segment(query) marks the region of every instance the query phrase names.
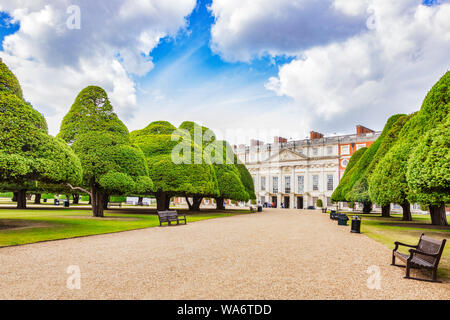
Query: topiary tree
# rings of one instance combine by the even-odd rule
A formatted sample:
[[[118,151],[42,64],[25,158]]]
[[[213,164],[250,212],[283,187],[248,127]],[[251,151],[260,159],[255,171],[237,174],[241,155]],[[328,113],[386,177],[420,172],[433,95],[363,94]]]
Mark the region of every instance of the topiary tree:
[[[323,207],[323,203],[322,199],[318,199],[317,202],[317,207],[322,208]]]
[[[373,160],[368,169],[369,174],[367,178],[368,192],[371,200],[382,207],[382,216],[389,217],[390,205],[392,200],[394,199],[391,194],[386,192],[386,184],[390,184],[389,177],[379,171],[386,167],[383,165],[377,168],[379,162],[382,161],[385,156],[390,149],[396,142],[400,131],[406,122],[410,119],[412,115],[407,116],[403,115],[398,117],[396,121],[392,126],[380,145],[377,152],[374,157]],[[403,202],[403,219],[407,220],[411,218],[409,203]],[[395,199],[405,199],[401,196]],[[383,180],[385,176],[387,180]]]
[[[406,174],[408,161],[412,156],[418,142],[426,136],[428,131],[433,129],[445,122],[449,112],[449,102],[450,92],[449,88],[450,80],[450,72],[447,72],[433,87],[427,95],[420,110],[411,116],[409,120],[405,123],[400,131],[396,142],[379,163],[376,168],[373,175],[373,184],[379,183],[380,193],[381,197],[390,200],[390,202],[401,204],[404,210],[409,210],[409,203],[414,202],[420,202],[423,197],[417,197],[418,194],[410,187],[416,186],[416,182],[412,180],[408,183]],[[431,203],[422,203],[430,206],[430,211],[431,215],[445,215],[445,210],[440,209],[436,210],[435,204]],[[432,224],[445,219],[438,219],[432,218]],[[409,214],[408,220],[412,219]]]
[[[47,125],[44,117],[29,104],[23,100],[21,88],[16,78],[4,63],[0,61],[0,128],[3,128],[0,132],[0,189],[6,189],[14,192],[17,202],[17,208],[26,208],[26,198],[27,190],[34,189],[37,181],[48,183],[78,183],[81,179],[81,163],[71,149],[61,140],[48,135]]]
[[[450,202],[450,115],[447,115],[446,122],[427,132],[414,149],[411,156],[408,160],[406,176],[408,184],[415,197],[419,202],[429,204],[431,219],[433,225],[448,225],[445,210],[445,204]]]
[[[241,179],[241,173],[236,165],[235,160],[237,159],[230,146],[226,141],[215,141],[210,144],[206,148],[211,155],[211,158],[215,159],[214,167],[219,187],[219,195],[216,199],[216,208],[219,210],[224,210],[224,199],[230,199],[236,201],[248,201],[250,197]],[[222,155],[216,155],[217,151]]]
[[[353,173],[355,169],[356,165],[362,156],[367,150],[369,148],[361,148],[355,152],[352,156],[340,181],[338,185],[331,196],[331,200],[334,202],[349,201],[346,197],[347,192],[350,188],[349,184],[349,180]]]
[[[362,156],[356,165],[351,177],[350,176],[347,184],[349,189],[347,194],[344,196],[350,201],[363,203],[365,209],[364,212],[369,213],[371,209],[372,202],[373,202],[369,195],[368,188],[368,183],[367,179],[376,165],[380,158],[377,155],[380,147],[384,142],[390,131],[393,126],[402,115],[398,114],[390,117],[387,122],[382,132],[375,142],[374,142]],[[389,205],[387,206],[383,206],[382,212],[383,216],[389,216]]]
[[[91,196],[93,216],[103,218],[109,195],[146,194],[153,192],[153,182],[149,177],[149,173],[144,154],[141,149],[132,144],[127,129],[114,112],[106,93],[101,87],[89,86],[82,90],[76,98],[68,114],[64,117],[59,135],[69,144],[80,159],[83,170],[83,180],[81,186],[75,186],[69,185],[72,189],[82,191]]]
[[[215,197],[218,193],[218,186],[214,170],[212,165],[201,160],[200,163],[195,163],[195,159],[198,155],[202,156],[202,147],[193,143],[189,134],[182,130],[177,130],[174,126],[167,122],[163,121],[158,121],[150,123],[146,128],[132,132],[131,137],[132,141],[142,149],[146,157],[149,169],[149,174],[155,185],[155,194],[157,201],[157,210],[168,210],[171,197],[178,196],[193,197],[208,196]],[[172,154],[179,155],[186,161],[179,163],[173,160]],[[180,152],[172,152],[177,149]]]

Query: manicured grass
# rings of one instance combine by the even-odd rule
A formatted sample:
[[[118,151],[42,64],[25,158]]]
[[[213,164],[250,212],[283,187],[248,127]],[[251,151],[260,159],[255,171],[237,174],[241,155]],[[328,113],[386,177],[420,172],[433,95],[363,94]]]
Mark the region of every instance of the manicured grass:
[[[409,222],[402,221],[402,214],[393,214],[391,218],[384,218],[376,214],[356,214],[362,217],[361,232],[377,241],[381,242],[391,249],[395,247],[394,242],[399,241],[404,243],[416,245],[421,234],[422,233],[430,237],[441,239],[447,238],[447,242],[439,265],[438,276],[444,278],[450,278],[450,227],[444,227],[432,226],[429,215],[413,215],[413,221]],[[408,248],[403,247],[400,251],[404,253],[408,253]],[[348,214],[350,219],[356,213]],[[450,223],[449,216],[447,218]]]
[[[43,241],[70,238],[90,235],[110,233],[145,228],[159,226],[159,221],[157,216],[153,214],[149,214],[149,210],[137,209],[122,209],[106,210],[104,218],[92,218],[90,210],[64,208],[43,208],[41,209],[29,209],[25,210],[9,209],[0,209],[0,247],[32,243]],[[187,223],[198,221],[235,215],[241,213],[247,213],[249,210],[228,210],[225,212],[216,211],[212,210],[193,213],[183,212],[187,214]]]

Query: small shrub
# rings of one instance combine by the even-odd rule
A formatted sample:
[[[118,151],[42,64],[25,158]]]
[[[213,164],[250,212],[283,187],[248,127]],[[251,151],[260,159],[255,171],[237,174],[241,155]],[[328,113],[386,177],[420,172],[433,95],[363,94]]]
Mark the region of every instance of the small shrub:
[[[317,207],[323,207],[323,201],[320,199],[318,199],[317,202]]]

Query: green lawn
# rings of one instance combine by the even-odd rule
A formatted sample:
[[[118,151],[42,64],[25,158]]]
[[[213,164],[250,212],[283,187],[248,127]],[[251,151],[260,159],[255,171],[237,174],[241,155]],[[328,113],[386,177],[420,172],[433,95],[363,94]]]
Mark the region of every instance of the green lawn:
[[[104,218],[92,218],[90,210],[66,208],[42,208],[40,209],[29,209],[25,210],[9,209],[0,209],[0,247],[38,242],[43,241],[117,232],[152,227],[159,226],[159,221],[156,215],[146,213],[148,210],[138,208],[134,209],[122,209],[106,210]],[[248,212],[248,210],[227,210],[227,212],[214,211],[203,211],[190,214],[186,211],[188,223],[203,220],[224,217]]]
[[[438,239],[442,239],[446,238],[447,242],[439,265],[438,277],[450,278],[450,227],[442,227],[432,226],[429,215],[413,215],[413,221],[409,222],[405,222],[401,220],[402,214],[392,214],[392,218],[384,218],[377,214],[356,214],[362,217],[361,232],[377,241],[381,242],[393,250],[395,241],[399,241],[404,243],[416,245],[421,233],[425,233],[425,235]],[[401,252],[408,253],[408,248],[403,248]],[[348,214],[350,219],[355,213]],[[450,222],[449,216],[448,221]]]

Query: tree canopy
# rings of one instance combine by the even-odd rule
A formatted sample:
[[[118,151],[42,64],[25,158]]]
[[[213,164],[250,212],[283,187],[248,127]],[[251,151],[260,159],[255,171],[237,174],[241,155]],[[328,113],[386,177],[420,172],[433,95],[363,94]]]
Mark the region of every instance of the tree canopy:
[[[61,126],[61,130],[58,136],[70,144],[80,160],[83,168],[83,187],[89,188],[92,199],[93,216],[103,216],[103,209],[109,195],[150,194],[153,190],[153,182],[149,177],[149,173],[144,154],[140,148],[132,144],[127,129],[114,112],[106,93],[101,87],[89,86],[82,90],[75,100],[69,112],[65,117]]]
[[[216,176],[212,165],[202,160],[200,163],[195,163],[195,156],[202,153],[202,147],[192,143],[190,136],[185,136],[183,131],[178,130],[168,122],[162,121],[151,122],[145,129],[133,131],[131,134],[132,141],[142,149],[145,155],[149,169],[149,175],[154,183],[159,210],[168,209],[170,196],[210,196],[215,197],[218,193],[218,188]],[[173,150],[179,150],[186,161],[181,163],[176,163],[172,158]]]
[[[43,116],[22,98],[22,91],[16,78],[3,62],[0,62],[0,125],[1,129],[0,134],[0,183],[3,189],[7,189],[20,193],[18,197],[18,207],[22,208],[26,206],[26,190],[35,186],[37,181],[48,183],[79,183],[82,170],[79,160],[70,148],[61,140],[53,137],[48,134],[46,121]]]

